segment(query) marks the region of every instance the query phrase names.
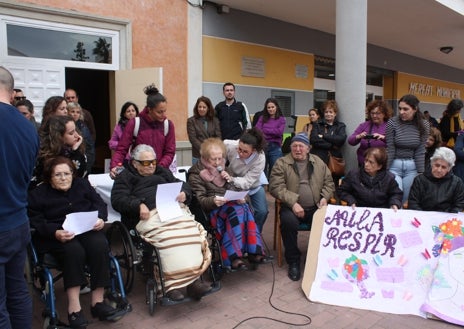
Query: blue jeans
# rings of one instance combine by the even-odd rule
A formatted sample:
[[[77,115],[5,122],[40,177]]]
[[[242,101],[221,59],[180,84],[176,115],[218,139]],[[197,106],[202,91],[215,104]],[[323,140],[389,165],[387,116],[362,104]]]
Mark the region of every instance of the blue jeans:
[[[282,157],[283,154],[280,145],[276,143],[269,143],[267,147],[265,152],[266,160],[266,167],[267,167],[265,171],[267,173],[267,177],[269,178],[273,166],[277,160],[278,158]]]
[[[27,252],[27,246],[30,241],[30,234],[29,223],[27,222],[22,225],[12,230],[0,233],[0,328],[5,329],[9,329],[32,328],[32,302],[24,276],[24,269]]]
[[[266,193],[262,185],[257,192],[252,195],[250,195],[250,199],[251,203],[254,213],[254,218],[260,233],[262,233],[263,227],[268,215],[268,206],[266,198]]]
[[[394,159],[390,167],[389,171],[395,175],[395,179],[397,182],[400,188],[403,192],[403,201],[402,199],[403,205],[408,199],[409,194],[414,178],[418,175],[415,163],[413,159]]]

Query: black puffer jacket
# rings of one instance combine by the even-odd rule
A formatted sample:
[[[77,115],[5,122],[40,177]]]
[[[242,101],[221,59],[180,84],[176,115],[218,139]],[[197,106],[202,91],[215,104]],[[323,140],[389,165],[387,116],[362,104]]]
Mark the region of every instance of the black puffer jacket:
[[[464,182],[450,171],[446,176],[440,179],[433,177],[430,170],[429,170],[417,176],[416,176],[412,185],[409,196],[408,205],[408,209],[431,211],[436,211],[454,213],[460,212],[464,210]]]
[[[340,199],[347,202],[350,205],[355,204],[360,207],[389,208],[394,205],[401,209],[403,193],[396,182],[393,174],[385,170],[380,171],[372,178],[362,169],[356,169],[350,171],[345,177],[339,187],[337,192]]]
[[[141,176],[132,165],[128,165],[126,169],[119,174],[116,178],[111,193],[111,201],[113,208],[121,214],[121,221],[130,229],[136,226],[140,217],[140,204],[143,203],[147,206],[149,210],[156,208],[156,198],[157,186],[160,184],[178,182],[182,180],[176,179],[170,170],[160,166],[157,166],[153,175],[149,176]],[[185,204],[189,204],[192,197],[192,193],[188,184],[183,183],[181,191],[185,192],[186,196],[186,200]]]

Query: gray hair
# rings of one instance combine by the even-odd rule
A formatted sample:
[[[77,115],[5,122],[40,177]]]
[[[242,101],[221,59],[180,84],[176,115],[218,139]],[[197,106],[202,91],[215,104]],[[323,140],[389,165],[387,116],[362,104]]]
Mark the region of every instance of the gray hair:
[[[140,154],[144,152],[150,152],[154,155],[154,159],[156,159],[156,153],[153,148],[149,145],[145,144],[138,144],[131,152],[131,159],[138,160],[139,160]]]
[[[454,151],[446,147],[440,147],[435,150],[435,151],[433,155],[430,159],[431,163],[435,162],[437,160],[443,160],[447,162],[451,168],[455,165],[456,157]]]

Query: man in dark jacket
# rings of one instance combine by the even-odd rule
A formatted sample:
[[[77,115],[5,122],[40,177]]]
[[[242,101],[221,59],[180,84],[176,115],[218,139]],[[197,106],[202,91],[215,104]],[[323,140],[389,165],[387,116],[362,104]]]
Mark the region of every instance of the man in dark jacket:
[[[225,97],[225,100],[217,104],[215,108],[216,114],[220,122],[221,132],[223,140],[228,139],[234,140],[239,139],[245,129],[246,130],[250,126],[246,108],[242,102],[235,101],[235,88],[234,83],[228,82],[223,85],[223,93]]]

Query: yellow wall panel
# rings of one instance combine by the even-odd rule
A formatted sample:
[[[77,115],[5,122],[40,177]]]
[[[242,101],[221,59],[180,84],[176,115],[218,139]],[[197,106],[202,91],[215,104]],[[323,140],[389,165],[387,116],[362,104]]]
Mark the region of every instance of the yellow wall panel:
[[[406,94],[414,94],[423,102],[443,104],[447,104],[452,98],[462,98],[464,95],[464,85],[456,83],[448,82],[443,80],[433,79],[415,75],[399,72],[396,73],[397,80],[397,94],[398,98]]]
[[[236,84],[281,88],[310,91],[314,90],[314,55],[252,44],[204,36],[203,39],[203,80],[207,82],[214,82],[223,83],[230,80]],[[264,78],[243,76],[241,74],[243,57],[259,58],[264,60],[265,74]],[[296,77],[295,70],[296,65],[306,65],[308,73],[306,78]]]

